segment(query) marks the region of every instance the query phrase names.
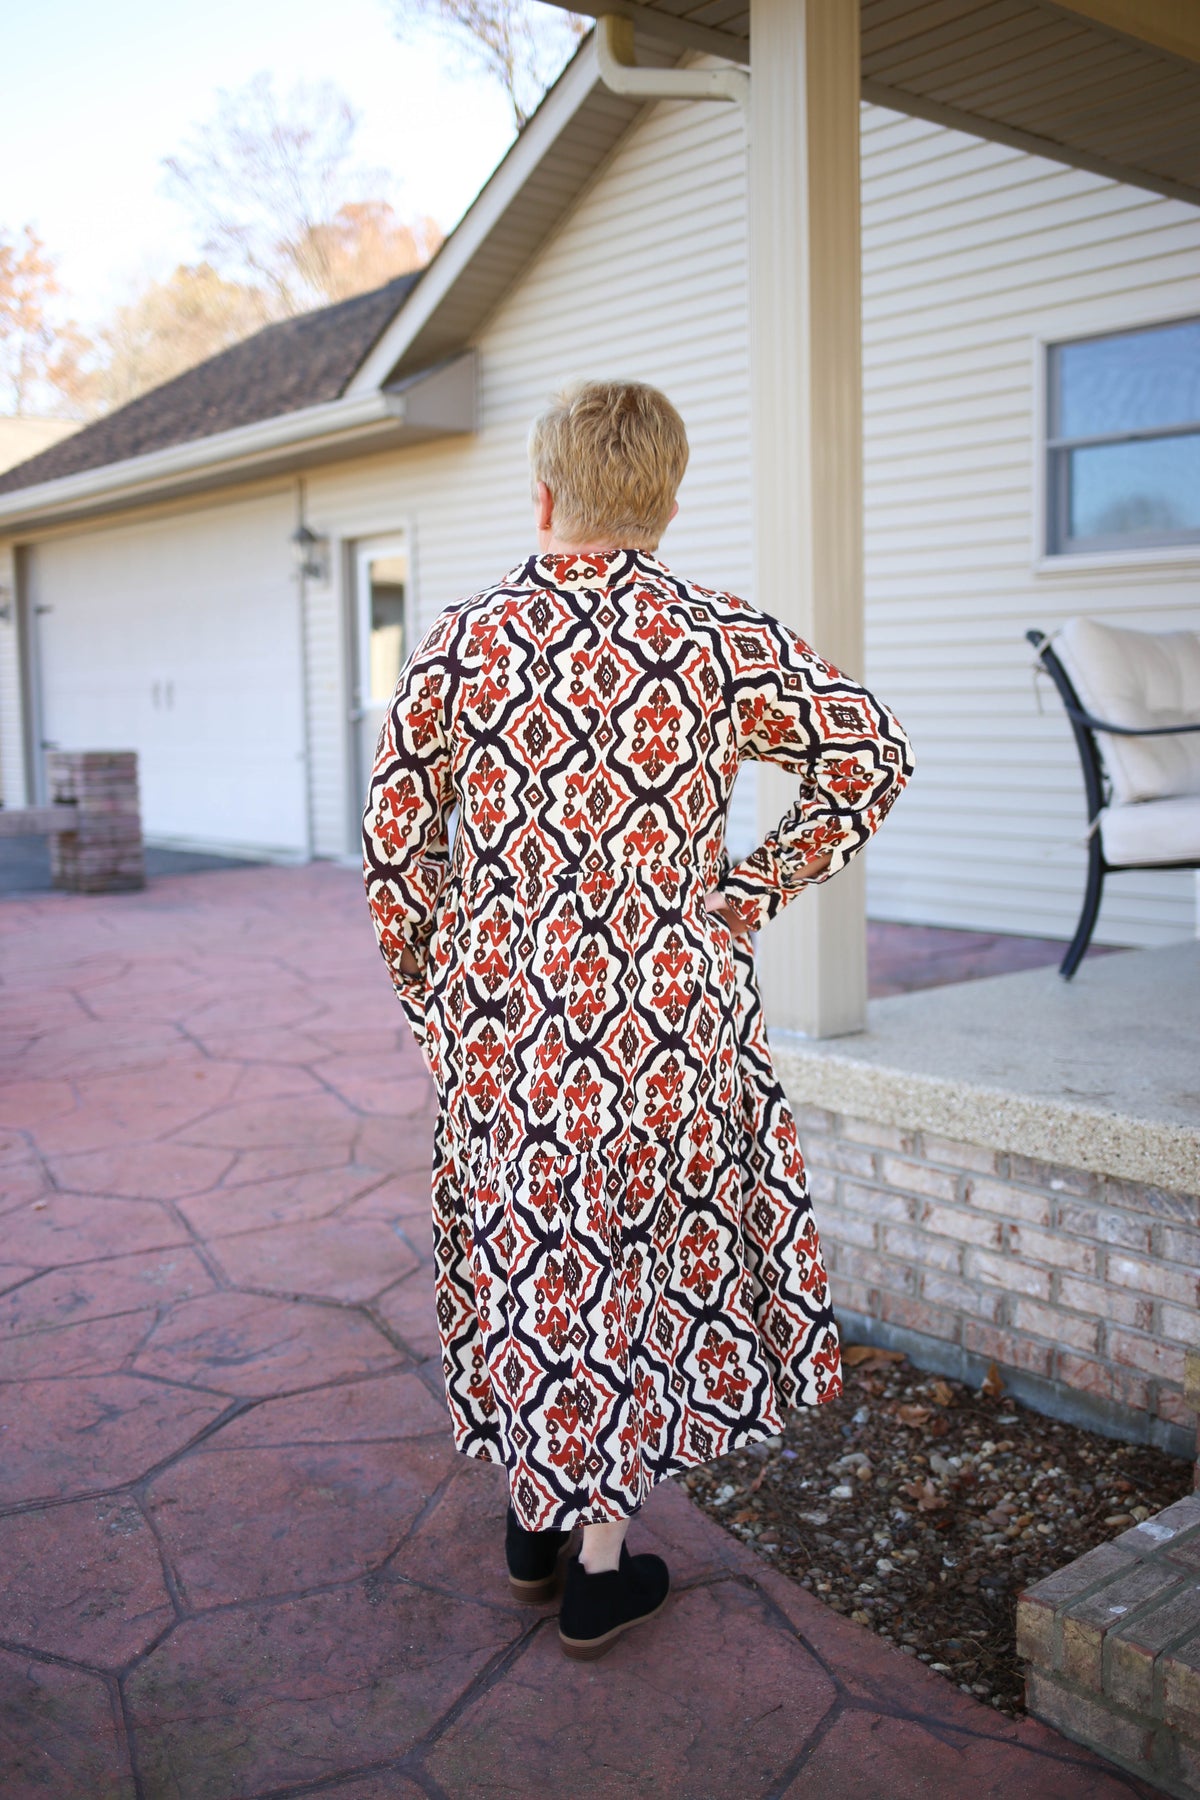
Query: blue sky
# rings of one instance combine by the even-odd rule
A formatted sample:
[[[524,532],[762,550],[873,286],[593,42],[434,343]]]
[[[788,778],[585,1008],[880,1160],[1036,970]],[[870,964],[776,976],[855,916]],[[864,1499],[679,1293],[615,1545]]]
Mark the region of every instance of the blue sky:
[[[416,45],[396,41],[385,0],[111,0],[39,0],[6,10],[3,43],[6,77],[0,115],[0,228],[14,231],[31,222],[56,256],[73,313],[85,327],[93,327],[142,280],[200,255],[184,213],[163,191],[161,163],[213,109],[219,88],[236,88],[264,69],[285,89],[297,81],[332,80],[363,115],[357,150],[362,161],[396,172],[398,211],[430,214],[449,229],[512,140],[506,97],[483,77],[455,71],[452,57],[428,34]]]

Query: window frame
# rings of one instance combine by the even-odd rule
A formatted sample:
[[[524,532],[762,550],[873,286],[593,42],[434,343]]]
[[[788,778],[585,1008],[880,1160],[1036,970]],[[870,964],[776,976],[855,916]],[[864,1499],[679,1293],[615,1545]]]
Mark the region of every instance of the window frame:
[[[1063,350],[1085,342],[1156,331],[1178,325],[1200,323],[1200,312],[1190,311],[1179,315],[1111,325],[1106,329],[1079,330],[1072,334],[1061,332],[1040,339],[1042,449],[1040,460],[1040,496],[1041,502],[1040,557],[1053,566],[1061,566],[1066,558],[1097,557],[1104,561],[1116,556],[1137,558],[1157,552],[1200,552],[1200,526],[1174,531],[1098,534],[1078,538],[1069,535],[1070,459],[1075,450],[1118,444],[1153,442],[1200,435],[1200,418],[1176,425],[1070,437],[1061,435],[1056,426],[1061,394],[1058,357]]]
[[[420,543],[416,513],[406,508],[398,510],[389,507],[385,512],[366,511],[349,526],[344,520],[331,530],[332,595],[339,618],[341,764],[346,824],[346,860],[357,867],[361,861],[361,822],[366,780],[359,781],[363,758],[360,746],[362,665],[359,553],[363,546],[372,542],[399,540],[406,545],[409,564],[407,599],[410,650],[419,641],[422,613]]]

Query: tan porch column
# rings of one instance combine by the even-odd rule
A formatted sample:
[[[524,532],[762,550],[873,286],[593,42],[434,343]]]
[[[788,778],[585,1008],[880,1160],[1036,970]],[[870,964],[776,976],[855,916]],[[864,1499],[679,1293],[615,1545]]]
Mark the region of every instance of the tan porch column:
[[[755,602],[790,626],[854,679],[863,677],[863,646],[859,101],[859,0],[751,0],[751,126],[749,182],[752,445],[755,482]],[[768,1023],[823,1038],[862,1029],[866,1011],[865,893],[861,857],[836,879],[799,897],[762,932],[757,952]],[[795,781],[764,764],[758,769],[760,837],[794,801]]]

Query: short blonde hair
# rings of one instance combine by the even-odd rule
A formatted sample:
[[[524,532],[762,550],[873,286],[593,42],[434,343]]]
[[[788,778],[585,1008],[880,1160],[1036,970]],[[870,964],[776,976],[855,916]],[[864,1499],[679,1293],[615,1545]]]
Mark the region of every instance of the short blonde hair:
[[[545,483],[554,498],[554,529],[562,539],[581,543],[594,536],[632,548],[654,548],[665,531],[690,452],[682,417],[662,393],[648,384],[629,381],[586,381],[565,388],[533,425],[528,439],[532,478]]]

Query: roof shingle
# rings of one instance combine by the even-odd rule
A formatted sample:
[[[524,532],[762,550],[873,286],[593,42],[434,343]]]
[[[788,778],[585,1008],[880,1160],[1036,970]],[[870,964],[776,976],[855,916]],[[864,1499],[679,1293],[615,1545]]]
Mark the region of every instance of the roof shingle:
[[[379,288],[328,307],[263,328],[253,336],[176,377],[0,475],[0,493],[17,490],[170,447],[337,399],[418,280],[420,272],[401,275]]]

